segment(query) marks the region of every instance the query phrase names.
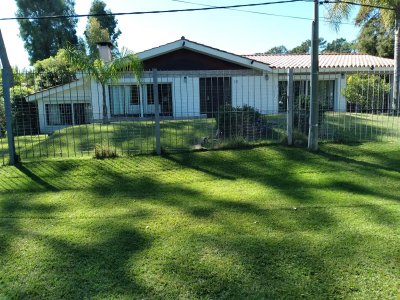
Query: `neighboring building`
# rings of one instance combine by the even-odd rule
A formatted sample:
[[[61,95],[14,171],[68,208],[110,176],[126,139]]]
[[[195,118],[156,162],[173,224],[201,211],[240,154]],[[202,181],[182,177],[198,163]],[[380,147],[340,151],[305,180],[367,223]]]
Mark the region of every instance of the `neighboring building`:
[[[275,114],[285,111],[286,72],[288,68],[295,68],[295,88],[297,96],[309,94],[310,55],[236,55],[182,38],[182,39],[137,54],[143,61],[145,71],[138,86],[132,74],[126,73],[118,81],[109,84],[106,99],[110,120],[133,119],[150,117],[154,114],[153,79],[152,69],[158,69],[158,90],[161,116],[168,118],[187,118],[214,117],[220,106],[226,103],[236,106],[250,105],[263,114]],[[42,133],[50,133],[63,127],[93,122],[99,122],[103,119],[101,88],[95,81],[85,77],[80,77],[74,82],[36,93],[28,97],[28,101],[37,101],[39,114],[40,129]],[[343,55],[320,55],[320,93],[326,109],[337,111],[346,111],[346,99],[340,94],[346,83],[346,73],[371,71],[392,73],[394,64],[393,60],[365,55],[345,54]]]

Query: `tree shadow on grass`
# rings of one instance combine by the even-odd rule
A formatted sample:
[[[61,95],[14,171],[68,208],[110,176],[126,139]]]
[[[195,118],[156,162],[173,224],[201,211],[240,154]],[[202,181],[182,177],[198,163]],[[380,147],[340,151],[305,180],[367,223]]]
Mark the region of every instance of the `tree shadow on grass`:
[[[317,189],[329,189],[342,193],[399,200],[395,192],[377,190],[365,185],[340,180],[328,182],[308,181],[297,168],[307,166],[306,172],[323,172],[324,168],[332,170],[342,166],[359,176],[368,174],[379,167],[336,159],[325,161],[319,155],[300,150],[294,154],[290,149],[275,147],[274,152],[278,161],[269,160],[256,151],[238,152],[175,155],[159,159],[160,165],[148,160],[148,168],[137,167],[138,161],[117,160],[100,162],[92,161],[93,165],[79,176],[73,174],[83,166],[77,163],[71,168],[64,168],[60,162],[45,170],[40,166],[50,184],[61,190],[85,190],[93,198],[86,200],[89,207],[109,207],[111,202],[115,209],[125,208],[133,203],[144,204],[153,214],[127,220],[77,220],[66,225],[76,230],[81,223],[86,232],[83,237],[65,238],[59,233],[51,234],[50,229],[38,234],[36,230],[22,230],[21,220],[15,220],[9,236],[30,236],[51,249],[48,260],[39,264],[40,274],[49,273],[44,278],[21,289],[22,293],[15,296],[41,297],[38,291],[43,290],[45,295],[54,295],[58,298],[126,297],[193,298],[319,298],[360,296],[356,291],[364,284],[376,285],[356,262],[361,261],[360,253],[373,256],[385,249],[384,239],[366,234],[351,228],[344,230],[345,224],[330,210],[341,205],[323,206]],[[290,199],[274,208],[265,204],[275,199],[254,200],[249,196],[251,191],[242,191],[242,198],[231,199],[222,193],[208,194],[207,185],[223,189],[229,184],[235,185],[238,178],[264,186]],[[344,204],[358,208],[360,219],[365,213],[380,229],[398,224],[398,217],[386,207],[377,207],[351,202]],[[153,220],[162,224],[159,232],[151,233],[135,226],[135,222]],[[199,178],[204,177],[204,191],[192,185],[185,176],[189,170]],[[389,264],[372,261],[370,268],[384,269],[391,276],[396,273],[396,269],[391,270]],[[14,214],[19,209],[8,204],[4,208]],[[356,287],[347,286],[344,277],[348,276]],[[86,176],[97,176],[86,182],[81,179]],[[55,286],[53,292],[46,286],[49,282]],[[53,178],[58,170],[63,170],[59,178]],[[373,238],[381,243],[369,246]],[[84,239],[97,234],[97,240]],[[29,171],[44,179],[35,172],[35,165]],[[359,278],[356,272],[361,272],[366,278]],[[178,216],[172,220],[168,219],[169,214]],[[47,216],[46,207],[39,208]],[[172,173],[180,178],[171,180]],[[293,209],[291,202],[299,208]]]

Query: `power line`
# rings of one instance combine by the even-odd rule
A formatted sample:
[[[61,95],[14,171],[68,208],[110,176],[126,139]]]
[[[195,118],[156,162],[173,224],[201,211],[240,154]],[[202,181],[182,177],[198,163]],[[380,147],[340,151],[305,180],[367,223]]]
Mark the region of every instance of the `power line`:
[[[231,8],[227,8],[227,9],[240,12],[253,13],[251,14],[265,15],[277,17],[281,17],[295,19],[296,19],[311,21],[315,19],[311,18],[297,16],[294,16],[278,14],[254,11],[239,9]],[[209,7],[215,7],[215,6],[199,3],[182,0],[170,0],[176,2],[202,6]],[[320,20],[327,23],[332,23],[326,18],[320,18]],[[344,22],[340,22],[340,24],[349,25],[355,25],[352,23]],[[312,2],[310,1],[306,1],[306,0],[303,2]]]
[[[307,0],[279,0],[281,1],[268,2],[256,3],[244,4],[225,6],[218,6],[198,8],[186,9],[161,10],[149,11],[123,12],[118,13],[96,14],[86,14],[64,15],[43,16],[31,17],[18,17],[0,18],[0,21],[17,20],[31,20],[50,19],[71,18],[94,17],[114,16],[131,15],[159,14],[164,13],[190,12],[199,11],[204,11],[220,9],[227,9],[245,7],[266,6],[264,5],[282,4],[286,3],[303,2]]]
[[[311,18],[295,16],[291,16],[287,15],[276,14],[261,12],[247,10],[231,8],[227,8],[227,9],[240,12],[243,12],[255,14],[272,16],[281,17],[291,18],[295,19],[308,20],[312,20]],[[204,6],[205,7],[215,7],[215,6],[199,3],[192,2],[188,1],[180,0],[171,0],[171,1],[188,4]]]
[[[376,5],[372,5],[363,3],[359,3],[350,1],[340,0],[324,0],[323,3],[333,4],[337,3],[341,3],[354,5],[364,7],[374,8],[378,9],[395,10],[395,8],[391,7]]]

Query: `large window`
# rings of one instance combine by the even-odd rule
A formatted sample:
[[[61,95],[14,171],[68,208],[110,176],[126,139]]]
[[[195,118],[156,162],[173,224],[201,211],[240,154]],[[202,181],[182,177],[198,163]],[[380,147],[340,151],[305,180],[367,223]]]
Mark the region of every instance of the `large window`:
[[[136,115],[139,113],[140,97],[140,89],[138,85],[114,85],[109,87],[110,104],[111,116],[117,116]]]
[[[320,104],[320,108],[325,111],[329,111],[334,110],[335,88],[335,80],[321,80],[318,84],[318,93]],[[310,94],[311,89],[309,80],[298,80],[294,82],[294,109],[301,110],[309,110]],[[287,112],[287,81],[279,81],[278,87],[279,91],[278,100],[278,105],[279,112]]]
[[[66,125],[71,125],[73,124],[72,119],[72,109],[71,104],[46,104],[45,106],[46,114],[46,118],[47,124],[51,126]]]

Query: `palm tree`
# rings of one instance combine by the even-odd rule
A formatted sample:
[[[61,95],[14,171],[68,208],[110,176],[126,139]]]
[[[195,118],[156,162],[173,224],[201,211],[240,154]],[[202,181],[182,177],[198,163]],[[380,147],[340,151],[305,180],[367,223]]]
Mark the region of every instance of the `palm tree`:
[[[365,25],[371,18],[379,18],[387,31],[394,27],[395,40],[394,47],[394,56],[395,64],[394,71],[393,100],[392,105],[393,109],[399,109],[399,105],[400,61],[400,0],[353,0],[353,3],[356,3],[360,4],[359,9],[354,21],[356,25],[361,26]],[[355,6],[354,4],[343,2],[337,2],[335,3],[327,4],[328,16],[336,30],[340,27],[340,22],[344,19],[348,19],[352,10]]]
[[[106,99],[106,84],[118,80],[124,71],[129,71],[133,72],[136,81],[140,84],[140,80],[143,70],[143,66],[141,61],[136,54],[131,51],[124,49],[120,52],[110,62],[106,62],[98,58],[95,58],[86,54],[86,52],[82,49],[74,47],[68,47],[65,52],[65,55],[68,61],[77,69],[86,73],[100,84],[102,88],[102,101],[103,123],[108,123],[108,111]]]

